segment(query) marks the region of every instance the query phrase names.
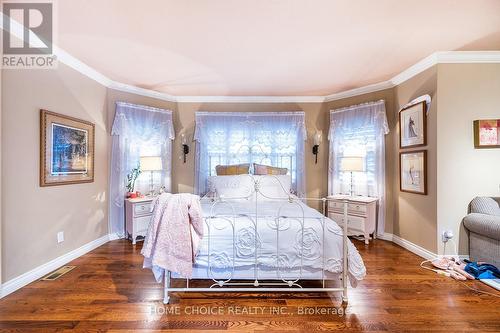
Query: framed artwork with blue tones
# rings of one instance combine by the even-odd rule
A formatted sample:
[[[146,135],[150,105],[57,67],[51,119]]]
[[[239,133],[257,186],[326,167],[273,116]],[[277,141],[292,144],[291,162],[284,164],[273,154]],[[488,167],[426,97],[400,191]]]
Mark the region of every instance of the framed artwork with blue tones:
[[[94,141],[95,124],[86,121],[44,110],[40,110],[40,186],[51,186],[93,182],[94,178]]]

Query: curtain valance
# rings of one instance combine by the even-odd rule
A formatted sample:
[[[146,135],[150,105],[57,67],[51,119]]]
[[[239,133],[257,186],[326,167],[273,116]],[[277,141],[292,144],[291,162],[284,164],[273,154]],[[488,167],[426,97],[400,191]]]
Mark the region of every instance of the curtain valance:
[[[347,130],[350,131],[354,128],[362,128],[371,127],[376,128],[379,134],[389,134],[389,128],[387,120],[384,100],[379,101],[366,103],[333,110],[330,111],[330,126],[328,138],[331,141],[338,133],[334,132]]]
[[[305,113],[300,110],[295,112],[196,112],[196,126],[194,136],[194,141],[199,141],[211,134],[210,131],[214,131],[214,127],[228,128],[228,126],[234,126],[251,128],[264,130],[268,129],[279,130],[284,134],[292,135],[296,135],[306,141],[307,139],[307,133],[305,123]]]
[[[160,144],[169,139],[172,140],[176,137],[173,126],[172,111],[146,106],[122,102],[116,102],[116,111],[111,133],[113,135],[117,135],[147,142],[155,142]]]

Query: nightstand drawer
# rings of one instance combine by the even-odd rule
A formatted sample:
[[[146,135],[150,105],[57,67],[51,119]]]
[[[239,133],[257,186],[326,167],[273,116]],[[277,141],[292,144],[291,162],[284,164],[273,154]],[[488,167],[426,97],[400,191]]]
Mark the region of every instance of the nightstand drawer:
[[[329,201],[328,204],[328,209],[331,210],[339,211],[343,211],[344,207],[344,203],[343,202],[335,201]]]
[[[148,202],[144,203],[138,203],[133,205],[134,216],[139,216],[150,215],[151,213],[151,207],[152,203],[151,202]]]
[[[147,231],[152,217],[150,216],[145,216],[143,217],[139,217],[135,219],[134,224],[135,222],[136,234],[138,235],[145,236]]]
[[[340,226],[343,225],[344,219],[344,215],[342,214],[331,211],[329,211],[329,217]]]
[[[350,231],[355,230],[360,232],[363,233],[365,228],[365,219],[361,217],[352,216],[348,216],[348,231]],[[334,213],[330,212],[330,218],[332,218],[342,229],[344,224],[345,219],[343,214]],[[350,232],[347,234],[351,234]]]
[[[366,215],[367,209],[366,205],[365,204],[353,203],[349,203],[348,206],[348,212],[349,214]]]
[[[348,216],[348,227],[349,229],[353,229],[359,231],[363,233],[365,229],[365,219],[361,217],[352,216]]]

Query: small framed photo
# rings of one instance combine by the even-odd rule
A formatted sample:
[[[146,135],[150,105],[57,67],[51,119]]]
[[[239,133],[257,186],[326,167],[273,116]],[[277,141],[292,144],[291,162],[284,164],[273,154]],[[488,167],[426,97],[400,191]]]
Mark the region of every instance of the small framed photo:
[[[406,148],[422,146],[426,146],[427,126],[427,113],[425,100],[422,102],[418,103],[401,110],[399,113],[400,146],[400,148]]]
[[[500,119],[493,119],[489,120],[476,120],[473,122],[474,134],[474,144],[475,148],[500,148]]]
[[[93,182],[94,178],[94,133],[95,127],[93,123],[44,110],[40,110],[40,187]]]
[[[400,152],[400,191],[426,195],[427,193],[427,150],[420,150],[422,151]]]

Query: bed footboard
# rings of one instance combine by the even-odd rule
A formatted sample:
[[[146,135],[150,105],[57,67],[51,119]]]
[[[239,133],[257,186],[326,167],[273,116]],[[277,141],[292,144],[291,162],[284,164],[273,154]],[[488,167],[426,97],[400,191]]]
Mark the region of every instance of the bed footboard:
[[[342,302],[346,304],[348,301],[348,250],[347,223],[343,223],[342,238],[343,245],[342,258],[342,271],[340,275],[341,286],[333,288],[325,286],[325,257],[322,252],[323,267],[321,283],[321,287],[303,287],[301,284],[301,276],[291,279],[283,278],[280,271],[279,260],[277,262],[276,273],[279,279],[274,279],[270,282],[259,278],[258,270],[257,241],[255,241],[254,254],[255,272],[252,279],[240,281],[233,281],[233,275],[235,268],[233,255],[233,266],[228,269],[231,273],[229,277],[224,279],[214,277],[212,274],[212,269],[210,265],[211,223],[212,219],[216,218],[217,214],[210,214],[210,216],[205,218],[209,233],[203,237],[208,237],[209,257],[209,261],[208,272],[213,282],[209,287],[193,287],[189,285],[189,279],[186,279],[185,287],[171,287],[171,281],[172,277],[170,271],[165,271],[164,278],[164,295],[163,302],[168,305],[170,298],[169,293],[174,292],[201,292],[205,293],[220,292],[224,293],[229,292],[268,292],[279,293],[302,292],[336,292],[341,293]],[[321,226],[323,230],[323,252],[325,244],[325,223],[328,199],[326,198],[299,198],[290,196],[286,204],[292,204],[296,201],[318,201],[322,206],[323,212],[321,220]],[[242,215],[233,210],[233,217],[224,216],[227,221],[233,228],[233,252],[235,247],[234,228],[236,216]],[[257,236],[258,205],[256,200],[254,221],[255,233]],[[277,258],[280,258],[279,253],[279,233],[279,226],[276,233],[276,252]],[[231,205],[226,201],[216,199],[213,203],[212,209],[218,205]],[[346,198],[344,208],[344,218],[347,222],[347,205],[348,201]],[[279,210],[276,219],[278,224],[281,216]],[[304,223],[302,220],[301,226],[303,237],[304,231]],[[260,191],[256,186],[256,192]],[[302,275],[302,265],[300,271]],[[302,219],[306,218],[302,215]]]

